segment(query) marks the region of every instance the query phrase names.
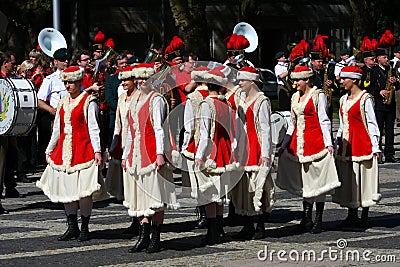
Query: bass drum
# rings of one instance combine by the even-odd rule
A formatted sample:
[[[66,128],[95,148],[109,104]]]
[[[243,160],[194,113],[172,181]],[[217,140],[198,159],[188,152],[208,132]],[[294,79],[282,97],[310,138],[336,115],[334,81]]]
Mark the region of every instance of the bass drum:
[[[291,112],[289,111],[276,111],[271,114],[271,129],[272,141],[273,145],[277,146],[282,143],[289,125],[291,118]]]
[[[16,136],[27,135],[29,132],[35,125],[37,113],[37,95],[32,82],[24,78],[0,78],[0,135],[7,135]]]

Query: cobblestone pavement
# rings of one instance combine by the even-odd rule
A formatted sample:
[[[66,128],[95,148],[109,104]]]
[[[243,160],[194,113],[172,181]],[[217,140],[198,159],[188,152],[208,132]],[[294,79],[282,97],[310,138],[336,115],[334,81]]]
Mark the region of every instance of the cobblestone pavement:
[[[297,264],[311,266],[345,266],[372,265],[397,266],[400,261],[400,217],[399,212],[400,164],[386,164],[380,165],[380,181],[383,198],[380,204],[371,208],[368,229],[364,231],[336,229],[336,225],[346,217],[347,211],[332,203],[328,196],[324,218],[324,231],[317,235],[299,232],[297,226],[300,220],[302,206],[301,199],[278,189],[276,191],[276,205],[266,226],[267,236],[264,240],[240,241],[233,238],[241,227],[225,227],[228,239],[226,243],[204,247],[199,245],[205,230],[192,230],[196,217],[194,209],[188,205],[182,209],[166,212],[166,218],[161,237],[163,250],[156,254],[139,253],[135,254],[128,253],[128,249],[135,243],[135,239],[121,233],[130,224],[126,209],[114,199],[95,203],[90,226],[92,240],[85,242],[70,241],[61,243],[55,238],[66,230],[66,224],[62,205],[51,203],[35,185],[34,180],[40,177],[40,172],[29,176],[33,183],[19,183],[17,189],[22,193],[22,197],[2,200],[3,206],[11,212],[7,215],[0,215],[0,266],[135,266],[139,265],[156,266],[253,266],[278,265],[289,266]],[[182,204],[189,204],[191,199],[181,198]],[[400,137],[397,132],[396,141]]]

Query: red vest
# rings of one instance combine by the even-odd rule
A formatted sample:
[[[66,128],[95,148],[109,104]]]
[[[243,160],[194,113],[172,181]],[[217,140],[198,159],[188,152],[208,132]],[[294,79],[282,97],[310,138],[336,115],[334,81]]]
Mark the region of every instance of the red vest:
[[[289,153],[299,158],[299,162],[303,163],[306,162],[310,162],[324,156],[326,153],[322,130],[319,121],[315,103],[319,96],[319,90],[310,93],[310,97],[303,108],[302,103],[298,103],[299,96],[298,92],[294,95],[292,103],[292,113],[295,115],[295,121],[294,125],[295,129],[292,135],[292,139],[288,149]],[[296,104],[296,108],[293,107]]]
[[[364,121],[365,113],[362,113],[365,105],[365,101],[371,96],[364,92],[357,101],[354,102],[349,109],[343,106],[343,100],[340,106],[340,115],[342,119],[343,124],[343,128],[342,137],[338,139],[338,143],[339,147],[338,151],[338,155],[354,161],[366,160],[372,158],[372,145],[370,137],[366,126],[366,122]]]
[[[156,160],[157,155],[156,150],[156,141],[155,132],[152,124],[152,120],[150,110],[150,106],[152,102],[153,97],[155,96],[156,92],[151,92],[146,101],[142,106],[138,112],[137,116],[138,122],[138,128],[140,135],[140,149],[141,167],[144,168],[154,163]]]
[[[226,100],[222,100],[218,98],[214,97],[210,97],[206,100],[214,114],[213,110],[214,108],[215,113],[212,118],[214,118],[211,123],[214,124],[215,131],[212,133],[210,133],[210,137],[213,142],[210,154],[207,158],[207,160],[213,160],[216,164],[216,168],[221,168],[225,169],[226,165],[233,163],[232,162],[231,136],[230,135],[233,122],[232,121],[232,112]]]
[[[53,166],[60,170],[66,171],[70,173],[90,167],[92,165],[94,158],[94,151],[91,142],[85,114],[85,108],[87,110],[90,100],[89,95],[85,93],[81,93],[73,104],[68,104],[69,96],[64,98],[59,111],[60,121],[60,137],[56,146],[50,156]]]

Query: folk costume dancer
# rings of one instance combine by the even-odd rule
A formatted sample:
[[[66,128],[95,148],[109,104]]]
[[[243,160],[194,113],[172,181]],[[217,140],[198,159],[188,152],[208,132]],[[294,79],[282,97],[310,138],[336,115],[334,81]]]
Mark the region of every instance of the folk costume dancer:
[[[131,179],[127,174],[127,172],[123,172],[121,164],[122,153],[126,143],[128,127],[129,127],[128,122],[127,115],[131,102],[137,102],[140,93],[135,83],[134,66],[129,66],[122,69],[118,74],[118,79],[120,80],[123,87],[126,92],[120,95],[117,106],[115,123],[113,140],[110,147],[110,155],[109,166],[106,177],[106,187],[108,192],[119,200],[124,200],[124,205],[129,208],[129,199],[125,199],[125,196],[130,196]],[[132,217],[132,224],[122,233],[132,235],[137,235],[139,232],[139,221],[137,217]]]
[[[129,196],[125,195],[125,204],[129,204],[128,213],[130,216],[139,217],[140,223],[139,238],[136,244],[129,251],[130,253],[137,252],[144,250],[148,253],[158,252],[161,248],[160,235],[160,227],[163,222],[164,214],[164,208],[178,209],[179,205],[176,201],[175,188],[173,182],[172,171],[167,168],[164,155],[165,154],[163,122],[167,113],[167,104],[165,98],[160,94],[154,91],[150,85],[146,81],[154,72],[153,65],[144,63],[137,65],[134,69],[135,81],[140,92],[137,102],[132,102],[128,112],[128,122],[129,126],[127,135],[127,139],[122,158],[122,168],[127,171],[132,184],[129,189]],[[150,239],[150,229],[153,234]]]
[[[199,136],[199,132],[197,132],[199,123],[199,110],[200,104],[209,94],[207,84],[205,81],[205,76],[209,70],[206,66],[201,66],[191,71],[191,79],[196,82],[197,86],[195,90],[187,96],[184,113],[184,127],[185,131],[183,136],[182,153],[185,159],[183,162],[187,165],[183,167],[182,176],[187,175],[189,179],[191,188],[189,190],[192,197],[196,198],[197,190],[197,181],[194,172],[194,158],[196,153]],[[196,225],[196,228],[206,228],[206,213],[204,205],[201,205],[197,207],[199,214],[199,219]],[[184,186],[182,192],[187,189]]]
[[[341,183],[341,187],[336,189],[334,194],[332,200],[344,207],[348,207],[348,217],[338,226],[345,227],[366,227],[367,225],[369,207],[376,204],[381,198],[379,191],[378,162],[380,152],[379,145],[379,138],[380,134],[375,115],[373,96],[357,87],[362,76],[362,71],[359,67],[349,66],[342,69],[340,75],[343,86],[348,93],[341,97],[339,114],[340,124],[336,138],[338,146],[336,157],[337,172]],[[358,207],[362,207],[361,222],[358,216]]]
[[[205,204],[207,227],[207,234],[201,245],[210,245],[225,242],[225,234],[223,228],[223,205],[227,195],[232,187],[230,173],[234,166],[231,147],[232,141],[232,135],[233,117],[232,110],[229,105],[224,96],[219,94],[220,87],[225,85],[227,80],[224,74],[218,69],[212,69],[207,75],[209,95],[200,105],[199,140],[194,162],[196,170],[195,173],[197,181],[196,198],[199,203]]]
[[[76,238],[80,241],[89,240],[89,221],[92,209],[93,202],[92,195],[101,188],[101,183],[99,177],[99,166],[102,162],[98,120],[98,106],[94,97],[85,92],[81,92],[81,84],[83,76],[83,71],[76,66],[71,66],[63,71],[60,75],[61,79],[64,83],[68,94],[60,100],[56,113],[53,130],[49,145],[46,150],[46,159],[48,164],[41,178],[37,183],[37,186],[42,189],[52,202],[59,202],[64,203],[65,213],[67,217],[68,227],[67,231],[61,236],[57,238],[60,242]],[[81,230],[79,230],[77,218],[77,212],[79,206],[82,220]]]
[[[231,199],[234,205],[236,214],[244,216],[245,220],[245,225],[239,233],[237,238],[246,239],[261,239],[265,237],[265,223],[268,218],[273,206],[274,198],[274,185],[269,171],[272,164],[273,159],[270,118],[271,111],[269,99],[260,91],[256,83],[259,79],[259,72],[253,67],[242,67],[237,74],[237,80],[239,80],[239,86],[244,98],[240,100],[237,112],[236,133],[237,148],[235,154],[236,159],[240,164],[242,172],[240,173],[241,177],[238,183],[231,191]],[[254,228],[253,216],[257,223],[257,227]]]
[[[291,113],[292,123],[290,124],[279,152],[278,170],[276,184],[282,189],[286,190],[291,193],[303,197],[303,217],[299,226],[305,231],[310,231],[315,234],[322,232],[322,218],[326,195],[336,188],[340,186],[333,157],[334,150],[331,137],[331,122],[328,116],[328,108],[327,97],[322,90],[315,87],[310,87],[313,83],[313,71],[309,68],[305,66],[299,66],[291,74],[298,91],[292,96]],[[313,202],[316,202],[316,210],[315,223],[313,223],[312,216]]]

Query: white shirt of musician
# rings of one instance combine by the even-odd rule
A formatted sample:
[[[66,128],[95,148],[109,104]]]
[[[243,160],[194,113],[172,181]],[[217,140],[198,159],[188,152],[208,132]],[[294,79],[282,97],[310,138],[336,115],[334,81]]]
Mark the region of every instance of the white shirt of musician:
[[[57,108],[60,99],[67,94],[67,92],[64,83],[61,81],[60,76],[61,71],[57,69],[57,71],[49,75],[44,79],[42,84],[39,90],[37,95],[38,99],[42,100],[44,101],[49,100],[50,104],[53,108]]]
[[[278,75],[280,75],[285,72],[287,71],[287,64],[283,62],[278,62],[274,69],[275,75],[277,79],[277,83],[280,85],[284,85],[284,83],[282,79],[278,77],[280,76]],[[286,79],[285,77],[284,79]]]

